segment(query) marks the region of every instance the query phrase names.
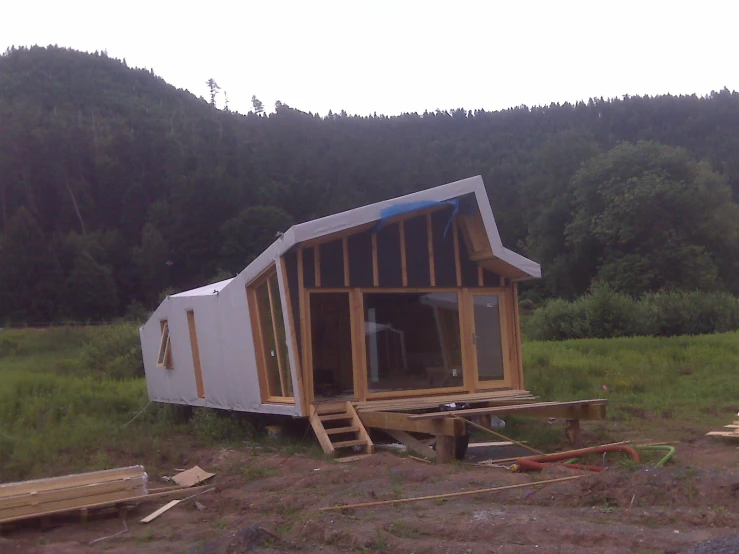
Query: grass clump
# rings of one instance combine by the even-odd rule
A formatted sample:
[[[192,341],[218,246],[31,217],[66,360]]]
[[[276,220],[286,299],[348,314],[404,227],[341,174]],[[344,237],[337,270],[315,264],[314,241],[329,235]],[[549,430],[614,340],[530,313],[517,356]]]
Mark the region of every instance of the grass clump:
[[[96,327],[89,332],[89,337],[82,351],[80,361],[84,371],[90,374],[98,373],[114,379],[123,379],[144,376],[144,370],[138,325],[132,322],[121,322],[115,324]]]

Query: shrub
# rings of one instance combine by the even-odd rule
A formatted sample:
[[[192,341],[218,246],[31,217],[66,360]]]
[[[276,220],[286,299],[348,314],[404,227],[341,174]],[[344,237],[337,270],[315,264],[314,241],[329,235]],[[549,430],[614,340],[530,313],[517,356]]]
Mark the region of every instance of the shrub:
[[[561,340],[585,338],[608,338],[626,336],[668,336],[705,334],[735,330],[739,329],[739,299],[724,293],[682,292],[661,292],[647,294],[637,300],[606,287],[599,287],[589,294],[570,302],[560,299],[552,300],[537,310],[526,321],[526,335],[535,340]]]
[[[138,327],[135,323],[125,322],[109,325],[101,326],[92,330],[88,342],[84,347],[80,359],[80,363],[85,371],[91,373],[101,373],[113,379],[121,379],[144,376],[144,369]]]

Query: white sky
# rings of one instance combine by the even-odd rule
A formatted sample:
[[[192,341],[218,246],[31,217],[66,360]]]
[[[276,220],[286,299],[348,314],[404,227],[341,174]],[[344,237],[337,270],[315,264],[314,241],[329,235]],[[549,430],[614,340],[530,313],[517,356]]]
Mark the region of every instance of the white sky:
[[[67,0],[3,1],[0,19],[0,47],[56,44],[86,51],[106,50],[111,57],[125,58],[130,66],[151,68],[169,83],[207,97],[206,80],[212,76],[228,94],[232,110],[249,111],[253,93],[271,110],[276,99],[302,110],[325,114],[329,109],[361,114],[398,114],[402,112],[458,108],[495,110],[523,104],[538,105],[599,97],[666,93],[705,94],[722,88],[739,89],[739,73],[736,66],[736,17],[739,12],[732,1],[543,1],[476,1],[346,0],[178,2],[128,0],[124,2]]]

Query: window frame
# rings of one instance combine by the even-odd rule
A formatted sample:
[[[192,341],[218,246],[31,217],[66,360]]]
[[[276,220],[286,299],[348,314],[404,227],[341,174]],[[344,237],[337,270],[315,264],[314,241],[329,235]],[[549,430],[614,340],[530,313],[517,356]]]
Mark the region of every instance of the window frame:
[[[160,322],[160,330],[161,334],[157,360],[157,367],[163,367],[169,370],[173,370],[174,368],[171,343],[171,333],[167,319],[162,319]]]

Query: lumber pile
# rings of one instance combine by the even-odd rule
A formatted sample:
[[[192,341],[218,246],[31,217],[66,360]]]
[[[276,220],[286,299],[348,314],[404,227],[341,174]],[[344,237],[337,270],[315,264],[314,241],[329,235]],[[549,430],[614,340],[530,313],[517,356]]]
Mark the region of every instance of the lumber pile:
[[[728,431],[712,431],[705,434],[708,436],[715,436],[725,438],[732,438],[739,439],[739,421],[733,421],[733,423],[723,427]]]
[[[464,393],[422,397],[380,400],[373,400],[354,402],[355,409],[362,412],[375,411],[409,411],[423,409],[436,408],[443,404],[455,402],[466,403],[484,403],[491,405],[522,404],[535,401],[535,397],[528,391],[512,389],[513,390],[499,390],[475,393]]]
[[[29,518],[42,516],[100,505],[114,505],[138,497],[147,495],[147,474],[141,465],[123,468],[21,482],[0,484],[0,524]]]

